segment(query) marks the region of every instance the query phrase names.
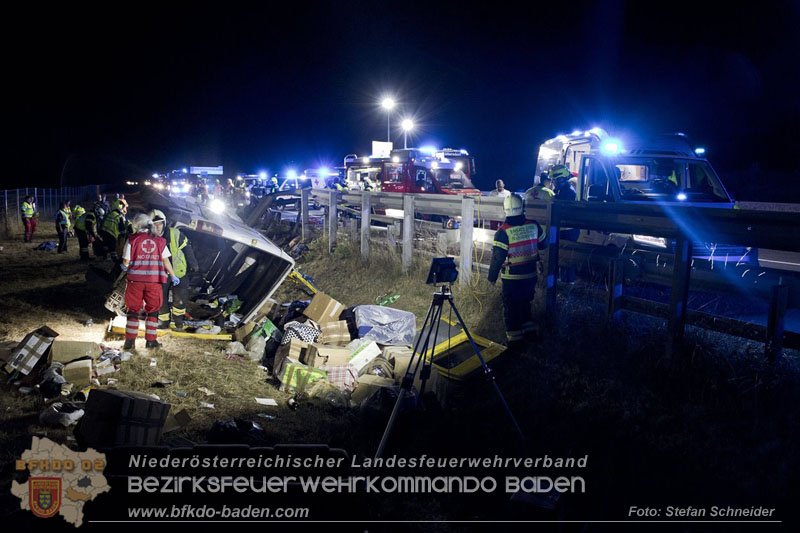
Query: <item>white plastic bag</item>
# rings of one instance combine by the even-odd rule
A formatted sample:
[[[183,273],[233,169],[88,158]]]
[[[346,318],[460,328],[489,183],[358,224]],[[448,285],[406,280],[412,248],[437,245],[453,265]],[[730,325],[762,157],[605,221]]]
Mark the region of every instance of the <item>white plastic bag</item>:
[[[358,328],[359,338],[373,340],[379,344],[412,345],[415,333],[415,315],[410,312],[377,305],[363,305],[355,307],[356,324]]]

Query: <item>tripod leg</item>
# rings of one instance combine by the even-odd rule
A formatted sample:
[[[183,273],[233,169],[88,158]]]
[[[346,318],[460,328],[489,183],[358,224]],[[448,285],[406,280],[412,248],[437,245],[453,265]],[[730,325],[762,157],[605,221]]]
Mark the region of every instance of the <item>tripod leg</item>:
[[[432,317],[436,312],[437,304],[436,300],[433,300],[429,308],[413,352],[405,375],[402,381],[399,394],[394,406],[378,448],[376,454],[376,458],[382,457],[390,437],[400,411],[402,405],[412,388],[415,375],[419,366],[419,358],[415,364],[414,357],[422,357],[424,361],[424,355],[419,355],[420,344],[423,344],[421,354],[427,353],[428,344],[430,335],[430,321]],[[437,308],[441,309],[441,304],[439,303]],[[426,331],[429,331],[426,337]]]
[[[477,345],[471,335],[468,328],[455,305],[451,297],[449,300],[451,307],[455,313],[457,318],[472,346],[484,370],[484,374],[492,384],[497,395],[510,418],[513,426],[520,437],[524,442],[526,439],[523,432],[512,412],[502,392],[497,384],[492,371],[488,366],[483,358]]]
[[[428,343],[426,340],[426,346],[423,352],[424,355],[421,360],[422,368],[420,374],[420,383],[419,398],[421,399],[425,391],[426,384],[431,375],[433,358],[436,345],[443,307],[443,299],[437,306],[432,318],[432,322],[429,328],[429,336],[433,334],[433,342],[430,348],[430,357],[427,356],[428,350]]]

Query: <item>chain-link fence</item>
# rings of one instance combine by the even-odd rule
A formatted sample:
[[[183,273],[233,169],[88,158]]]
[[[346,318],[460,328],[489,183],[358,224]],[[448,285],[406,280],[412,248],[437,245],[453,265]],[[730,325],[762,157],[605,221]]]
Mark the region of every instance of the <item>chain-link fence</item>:
[[[71,202],[71,206],[82,205],[86,210],[90,208],[98,193],[103,191],[104,186],[92,185],[93,186],[50,188],[40,188],[32,187],[28,188],[10,189],[0,191],[0,220],[6,237],[20,236],[25,232],[21,216],[21,207],[27,196],[33,196],[39,216],[38,225],[44,229],[50,226],[55,229],[55,215],[61,203],[68,200]]]

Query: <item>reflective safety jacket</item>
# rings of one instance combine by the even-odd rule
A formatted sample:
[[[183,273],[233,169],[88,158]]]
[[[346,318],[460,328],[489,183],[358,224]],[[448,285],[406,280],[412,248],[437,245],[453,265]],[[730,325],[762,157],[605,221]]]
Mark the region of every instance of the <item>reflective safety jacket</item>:
[[[75,230],[78,231],[86,232],[90,234],[95,235],[96,231],[96,213],[89,211],[79,216],[76,220],[74,226]]]
[[[187,258],[184,249],[188,246],[189,242],[187,237],[181,234],[177,228],[169,228],[169,248],[171,255],[171,261],[176,277],[183,278],[187,271]]]
[[[128,281],[165,284],[167,280],[167,273],[162,260],[162,254],[166,246],[166,241],[163,237],[155,236],[145,232],[133,234],[129,238],[131,253],[127,276]]]
[[[508,217],[505,222],[495,234],[492,259],[488,278],[490,282],[495,282],[499,274],[500,279],[513,280],[529,279],[537,276],[536,264],[538,260],[538,250],[545,248],[546,244],[543,231],[540,225],[534,221],[525,219],[523,215],[513,217]]]
[[[55,220],[57,229],[60,231],[69,231],[71,226],[70,222],[70,218],[68,210],[64,209],[60,209],[56,214]]]
[[[540,185],[538,185],[526,192],[530,199],[535,200],[539,200],[550,201],[554,199],[555,193],[550,189]]]
[[[117,210],[114,210],[105,216],[103,221],[102,230],[113,236],[114,238],[118,238],[121,232],[124,231],[125,225],[123,216],[121,212]]]
[[[23,202],[21,208],[22,216],[26,218],[33,218],[35,213],[35,208],[34,210],[33,204],[27,202]]]

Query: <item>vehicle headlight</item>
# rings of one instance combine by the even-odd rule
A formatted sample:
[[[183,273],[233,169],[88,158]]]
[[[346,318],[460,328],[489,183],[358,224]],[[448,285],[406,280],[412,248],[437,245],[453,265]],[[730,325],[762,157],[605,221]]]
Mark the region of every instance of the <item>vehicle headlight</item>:
[[[184,184],[182,189],[184,193],[185,192],[189,192],[190,188],[190,185],[188,184]]]
[[[225,210],[225,206],[224,202],[218,199],[214,199],[209,203],[209,207],[211,211],[218,214],[222,214]]]
[[[667,244],[666,239],[662,238],[649,236],[645,235],[637,235],[633,234],[633,241],[662,248],[666,248]]]

